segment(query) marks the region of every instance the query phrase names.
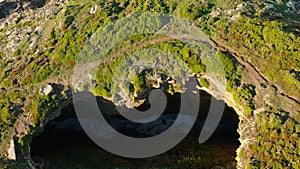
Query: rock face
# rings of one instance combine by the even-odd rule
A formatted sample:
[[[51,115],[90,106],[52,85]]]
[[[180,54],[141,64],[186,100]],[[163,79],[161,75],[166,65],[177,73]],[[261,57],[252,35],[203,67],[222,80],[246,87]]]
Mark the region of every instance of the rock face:
[[[235,93],[227,91],[224,94],[217,86],[213,86],[214,77],[209,74],[200,74],[201,78],[203,77],[210,83],[209,87],[201,86],[198,90],[204,90],[216,98],[222,100],[235,110],[239,117],[240,122],[238,130],[240,145],[238,149],[236,157],[238,168],[242,169],[246,168],[250,165],[259,166],[273,161],[286,163],[291,168],[299,168],[299,160],[300,156],[298,151],[300,146],[299,142],[300,124],[299,117],[300,107],[299,98],[295,98],[286,94],[277,86],[275,82],[270,81],[263,76],[256,67],[247,62],[245,58],[230,47],[226,46],[222,46],[222,42],[211,43],[217,49],[230,54],[235,59],[240,70],[241,79],[240,84],[250,84],[255,91],[255,95],[251,98],[253,102],[253,110],[250,110],[251,115],[247,114],[247,109],[242,102],[236,102]],[[18,79],[20,76],[15,76],[16,70],[24,65],[30,65],[29,73],[32,69],[37,69],[41,67],[49,67],[47,59],[43,60],[39,60],[40,55],[50,56],[49,52],[53,49],[46,50],[42,48],[38,48],[37,42],[43,43],[51,38],[49,34],[55,38],[55,31],[52,35],[51,30],[44,30],[43,24],[53,16],[62,14],[68,9],[59,5],[68,2],[63,0],[52,0],[47,3],[44,0],[31,2],[19,0],[0,0],[0,30],[4,29],[0,33],[1,41],[0,61],[7,59],[13,60],[7,63],[7,67],[0,76],[13,76],[11,81],[16,93],[21,93],[20,90],[23,86],[18,86],[21,82],[24,83],[27,79]],[[42,128],[51,120],[57,117],[61,114],[61,109],[67,106],[72,100],[72,88],[70,88],[70,82],[63,77],[58,78],[45,81],[42,88],[28,92],[28,99],[10,97],[7,107],[15,112],[8,112],[16,115],[16,123],[8,125],[11,127],[6,131],[10,134],[0,148],[0,156],[15,160],[17,158],[30,160],[30,150],[29,146],[32,135],[40,133]],[[151,135],[155,135],[167,127],[160,124],[168,124],[173,122],[176,117],[171,115],[154,122],[161,127],[154,128],[150,126],[142,126],[127,124],[121,120],[111,120],[110,123],[116,128],[127,130],[133,127],[138,129],[139,134],[146,134],[150,130]],[[267,8],[275,11],[273,16],[283,16],[275,10],[280,5],[285,5],[290,8],[282,12],[299,15],[300,2],[291,0],[284,4],[280,1],[267,3],[264,3]],[[240,13],[247,5],[240,4],[233,10],[224,10],[228,15],[232,14],[232,21],[240,17]],[[62,123],[53,125],[59,128],[65,128],[71,124],[74,124],[72,131],[81,129],[76,120],[72,119]],[[164,82],[172,84],[171,80],[165,80],[162,78],[153,77],[154,83],[151,85],[156,88],[162,87]],[[14,64],[23,53],[18,50],[19,46],[32,51],[29,52],[30,57],[26,55],[23,62]],[[132,105],[131,98],[122,93],[115,98],[120,103],[128,103]],[[92,17],[101,8],[93,4],[84,12]],[[209,14],[214,17],[221,17],[223,9],[218,8]],[[1,87],[0,96],[6,96],[5,92],[11,90],[9,87]],[[299,82],[299,69],[291,72]],[[66,29],[63,24],[69,20],[62,20],[58,25],[63,28],[63,33]],[[32,105],[30,98],[38,98],[36,107]],[[24,39],[28,40],[29,45],[25,47],[21,45]],[[14,27],[14,24],[20,22],[25,24],[20,27]],[[138,100],[134,106],[140,105],[144,101]],[[61,90],[67,91],[64,96],[60,96]],[[115,113],[112,107],[107,106],[103,106]],[[43,31],[50,32],[44,38]],[[70,30],[76,29],[76,26],[81,26],[75,24]],[[126,81],[128,76],[124,75],[123,81]],[[12,141],[19,138],[20,143]],[[28,79],[32,79],[34,75],[29,75]],[[101,133],[108,138],[108,133]],[[134,97],[138,97],[138,93],[134,93]],[[64,41],[69,41],[72,37],[68,38]],[[89,96],[81,100],[88,100]],[[14,100],[17,104],[11,102],[10,100]],[[21,107],[23,111],[17,111]],[[276,162],[272,168],[276,168]],[[126,71],[120,70],[121,74]],[[55,39],[51,43],[55,44]],[[118,87],[120,84],[114,84]],[[60,86],[62,90],[56,87]],[[42,44],[46,46],[50,44]],[[200,126],[203,122],[199,122]]]
[[[48,84],[48,85],[43,86],[40,90],[40,94],[46,96],[47,95],[53,91],[53,87],[52,86]]]
[[[8,154],[7,158],[10,160],[16,160],[16,156],[15,149],[14,141],[13,138],[10,142],[10,146],[8,150]]]

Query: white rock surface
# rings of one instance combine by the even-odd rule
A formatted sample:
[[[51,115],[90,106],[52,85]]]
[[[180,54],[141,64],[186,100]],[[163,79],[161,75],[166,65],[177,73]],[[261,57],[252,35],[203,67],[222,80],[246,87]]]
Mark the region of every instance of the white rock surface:
[[[294,2],[290,0],[290,1],[287,2],[286,5],[294,10],[296,9],[295,6],[295,2]]]
[[[97,9],[98,8],[96,4],[95,6],[91,8],[90,13],[90,14],[94,14],[97,10]]]
[[[8,157],[6,157],[10,160],[16,160],[15,146],[14,143],[13,138],[10,142],[10,146],[8,150]]]
[[[53,88],[52,86],[48,84],[48,85],[43,86],[40,90],[40,94],[46,96],[44,95],[48,95],[50,93],[52,93],[50,92],[54,89]]]

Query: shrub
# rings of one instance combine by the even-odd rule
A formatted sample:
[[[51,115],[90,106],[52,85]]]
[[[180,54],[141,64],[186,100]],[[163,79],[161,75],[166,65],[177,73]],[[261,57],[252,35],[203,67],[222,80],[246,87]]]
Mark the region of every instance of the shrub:
[[[259,159],[255,164],[249,164],[249,168],[297,168],[297,163],[294,162],[300,157],[299,152],[299,140],[297,132],[294,128],[299,125],[296,121],[289,117],[287,113],[283,112],[276,111],[276,113],[266,111],[255,115],[257,120],[257,135],[256,139],[258,143],[254,145],[250,146],[255,155],[255,159]]]
[[[237,65],[236,61],[233,57],[226,53],[221,52],[217,52],[217,56],[219,56],[222,63],[223,67],[225,71],[225,75],[227,79],[231,79],[234,76],[236,76],[237,69]]]
[[[196,20],[196,19],[201,17],[206,14],[208,14],[212,6],[212,5],[206,2],[192,1],[184,1],[178,5],[176,10],[178,15],[183,18],[186,18],[190,20]]]
[[[133,77],[132,81],[134,86],[134,88],[136,92],[140,92],[144,89],[146,88],[146,78],[145,76],[141,74],[142,75],[138,75],[134,77]]]
[[[33,81],[34,83],[38,83],[43,81],[48,77],[50,76],[52,70],[47,66],[42,66],[37,72],[34,77]]]
[[[73,16],[67,16],[65,19],[64,23],[66,26],[66,27],[70,26],[75,19],[75,17]]]
[[[251,85],[245,85],[245,83],[242,87],[236,88],[233,89],[233,95],[234,99],[238,104],[242,104],[245,112],[247,116],[251,116],[252,114],[252,110],[255,109],[253,101],[253,97],[256,95],[255,91],[255,87]]]
[[[205,87],[206,88],[210,87],[209,86],[209,82],[204,78],[200,78],[199,82],[201,86]]]
[[[290,70],[297,69],[300,65],[300,60],[298,59],[300,50],[300,37],[293,33],[287,25],[281,22],[265,20],[260,18],[241,17],[233,22],[228,22],[228,20],[224,19],[217,21],[217,28],[215,33],[217,38],[221,39],[222,42],[229,46],[240,54],[243,55],[244,59],[252,64],[266,77],[277,84],[283,90],[287,93],[296,96],[296,97],[300,95],[296,87],[300,82],[283,70]]]
[[[56,37],[56,33],[54,28],[53,27],[50,33],[50,37],[51,39],[55,39]]]
[[[11,114],[8,108],[4,107],[4,109],[3,107],[0,113],[0,121],[1,119],[0,123],[6,123],[6,124],[10,123]]]

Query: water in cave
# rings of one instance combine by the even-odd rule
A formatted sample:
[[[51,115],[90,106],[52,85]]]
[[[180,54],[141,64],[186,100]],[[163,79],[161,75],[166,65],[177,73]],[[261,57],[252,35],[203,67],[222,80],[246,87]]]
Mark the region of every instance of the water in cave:
[[[129,168],[153,168],[166,167],[173,168],[178,165],[183,166],[191,166],[189,168],[202,168],[196,165],[200,165],[204,168],[209,168],[213,165],[219,165],[223,166],[234,165],[236,153],[235,152],[239,145],[237,129],[238,127],[238,116],[232,108],[226,106],[219,126],[212,136],[203,144],[198,144],[198,139],[201,127],[195,124],[192,130],[186,138],[178,145],[167,152],[158,156],[144,159],[133,159],[120,157],[107,152],[99,147],[83,132],[77,119],[73,104],[62,109],[61,115],[47,124],[41,134],[33,138],[31,145],[31,155],[36,164],[48,169],[63,168],[78,168],[83,169],[88,168],[95,169],[116,168],[120,167]],[[210,105],[211,96],[207,92],[200,91],[200,107],[197,121],[205,121]],[[180,100],[180,94],[167,95],[168,100],[166,109],[162,116],[170,114],[179,110]],[[146,136],[139,136],[135,131],[119,131],[129,136],[140,137],[148,137]],[[145,110],[149,108],[147,100],[146,103],[136,109]],[[107,109],[111,109],[115,106],[112,104],[101,105]],[[114,116],[107,119],[121,119],[120,116]],[[194,159],[185,157],[196,157]],[[207,160],[202,160],[204,158]]]

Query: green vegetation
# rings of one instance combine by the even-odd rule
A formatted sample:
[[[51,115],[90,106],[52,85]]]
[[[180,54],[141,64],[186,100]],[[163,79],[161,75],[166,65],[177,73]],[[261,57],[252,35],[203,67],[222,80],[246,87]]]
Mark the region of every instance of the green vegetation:
[[[51,70],[48,66],[44,66],[40,68],[35,75],[34,78],[33,82],[36,83],[42,82],[42,81],[46,80],[46,78],[51,74]]]
[[[53,27],[52,30],[50,34],[50,38],[53,39],[57,38],[56,37],[55,29]]]
[[[238,104],[243,105],[243,107],[245,111],[245,113],[248,117],[252,115],[253,111],[255,108],[253,101],[253,97],[255,96],[255,87],[250,85],[243,85],[242,87],[236,88],[235,89],[233,95],[233,96],[235,100]]]
[[[0,159],[0,169],[22,169],[20,168],[24,169],[28,169],[30,168],[28,164],[26,162],[22,162],[8,161],[4,159]]]
[[[146,88],[146,81],[145,76],[141,75],[136,75],[138,76],[135,76],[132,80],[134,88],[135,91],[139,93],[140,92],[144,89]]]
[[[217,55],[220,59],[222,63],[223,69],[225,70],[226,84],[226,91],[234,93],[233,94],[234,99],[240,106],[241,104],[244,109],[245,113],[249,118],[251,116],[255,107],[253,102],[253,98],[256,94],[255,90],[255,86],[254,86],[247,84],[242,84],[241,81],[241,76],[238,72],[238,69],[236,60],[230,54],[221,52],[218,52]]]
[[[0,132],[1,140],[0,144],[1,146],[6,142],[4,141],[9,141],[13,132],[13,128],[17,118],[21,113],[23,113],[22,107],[24,99],[24,93],[19,91],[20,92],[12,91],[14,92],[9,92],[5,94],[5,95],[1,93],[0,96]]]
[[[176,40],[172,41],[164,42],[157,44],[153,44],[137,50],[133,52],[140,57],[128,55],[124,55],[120,54],[116,59],[109,61],[109,65],[105,62],[100,64],[95,74],[96,83],[91,90],[97,95],[107,98],[111,97],[111,93],[119,93],[119,89],[113,86],[113,77],[123,79],[121,78],[127,77],[131,80],[123,83],[130,83],[130,84],[121,88],[125,87],[129,92],[127,93],[133,94],[133,90],[137,93],[141,92],[148,87],[152,86],[153,82],[150,80],[154,72],[163,76],[170,77],[174,77],[175,81],[183,77],[183,73],[188,71],[186,66],[188,66],[193,73],[197,74],[206,71],[205,66],[201,61],[201,56],[197,55],[185,44],[179,41]],[[162,70],[155,70],[158,68],[154,67],[146,71],[139,72],[134,76],[129,72],[133,70],[128,70],[127,71],[128,67],[134,66],[130,64],[133,63],[137,64],[141,61],[153,61],[147,66],[149,66],[156,60],[152,57],[157,55],[156,59],[160,59],[159,64],[164,67],[161,67]],[[180,84],[173,85],[169,85],[165,84],[164,87],[165,91],[175,94],[173,93],[180,91]],[[125,64],[121,61],[126,58],[126,65],[119,65],[121,64]],[[197,44],[205,50],[205,46],[201,46],[201,43]],[[162,49],[167,53],[158,53]],[[135,38],[132,40],[133,44],[135,40],[140,37],[133,37]],[[172,60],[173,64],[167,63]],[[109,60],[109,55],[105,60]],[[153,49],[158,49],[158,51],[152,50]],[[124,70],[122,67],[119,66],[124,66]],[[163,83],[167,83],[166,81]]]
[[[235,59],[234,60],[233,56],[229,56],[231,55],[226,53],[220,52],[218,52],[217,55],[220,59],[222,63],[223,69],[224,67],[225,75],[226,79],[229,80],[239,79],[241,77],[238,77],[237,68],[237,63]]]
[[[230,53],[233,52],[258,70],[261,75],[267,78],[270,85],[277,84],[271,92],[282,92],[298,100],[300,96],[299,86],[300,48],[300,40],[298,26],[291,23],[286,24],[272,16],[251,15],[248,11],[242,12],[240,17],[233,19],[228,19],[229,14],[224,14],[226,9],[235,9],[237,4],[244,2],[250,4],[247,10],[259,10],[262,5],[250,6],[258,1],[207,0],[186,0],[180,1],[176,0],[164,1],[152,0],[148,1],[142,0],[125,0],[89,1],[71,1],[67,4],[55,7],[60,11],[55,15],[51,15],[47,21],[36,20],[24,21],[28,18],[18,17],[16,23],[0,30],[0,44],[8,44],[7,31],[17,29],[29,31],[23,40],[13,38],[9,40],[17,44],[14,52],[0,51],[0,67],[2,71],[0,75],[0,118],[1,152],[4,144],[8,142],[14,134],[16,121],[24,112],[30,113],[33,123],[27,128],[28,132],[24,138],[20,138],[19,142],[24,148],[28,148],[33,132],[40,132],[39,125],[55,111],[63,102],[60,92],[52,93],[47,96],[41,96],[38,92],[38,87],[42,86],[46,80],[64,84],[61,79],[68,81],[70,73],[87,41],[94,33],[103,28],[109,29],[108,24],[129,14],[148,11],[169,13],[190,20],[228,50],[228,52],[218,52],[210,57],[219,57],[224,67],[226,80],[226,91],[232,93],[235,101],[244,108],[246,117],[257,119],[257,145],[251,145],[251,150],[256,154],[254,163],[249,164],[248,168],[296,168],[300,150],[299,135],[299,118],[293,119],[287,114],[278,113],[276,105],[268,105],[267,111],[254,115],[253,110],[257,108],[254,98],[259,90],[248,81],[242,78],[237,62]],[[122,77],[124,72],[116,72],[123,59],[127,58],[131,48],[136,52],[136,47],[145,42],[163,36],[151,33],[147,34],[140,34],[128,37],[116,47],[109,50],[105,48],[105,62],[101,63],[92,74],[96,80],[92,87],[85,83],[82,88],[89,88],[95,95],[110,98],[114,92],[118,92],[113,81],[114,75]],[[205,74],[209,69],[208,48],[203,44],[198,44],[202,55],[198,56],[199,51],[193,51],[191,47],[177,40],[171,40],[167,42],[161,42],[142,47],[137,51],[152,48],[172,53],[176,58],[182,60],[194,74]],[[127,26],[132,29],[119,30],[124,24],[109,32],[118,40],[123,38],[127,31],[146,29],[151,27],[160,30],[166,21],[162,19],[145,18],[141,21],[134,20]],[[178,161],[181,168],[198,168],[201,164],[209,169],[213,163],[218,165],[219,161],[211,157],[204,156],[200,154],[188,154]],[[142,92],[146,88],[153,85],[150,72],[139,72],[130,77],[130,82],[125,84],[130,94]],[[4,162],[0,161],[0,168],[25,168],[22,163]],[[171,94],[180,91],[180,85],[163,84],[164,90]],[[181,64],[177,71],[171,72],[176,82],[176,77],[181,77],[184,69]],[[210,83],[209,79],[199,78],[200,86],[209,87]],[[287,7],[285,3],[275,5],[276,10],[283,12]],[[213,18],[209,13],[220,8],[222,12],[218,17]],[[47,29],[33,29],[31,34],[29,28],[38,27],[40,23],[45,23]],[[164,76],[169,76],[168,71],[162,71],[157,74]],[[90,9],[97,5],[97,9],[94,14],[90,14]],[[247,156],[247,153],[240,152],[239,157]],[[105,44],[107,39],[96,39]],[[213,66],[213,70],[219,73],[219,68]],[[36,39],[36,44],[31,43],[30,39]],[[142,52],[141,59],[147,58]],[[117,57],[112,57],[113,53],[117,53]],[[77,168],[84,168],[80,163]],[[288,112],[293,115],[299,112]],[[293,19],[299,19],[298,15]],[[164,59],[164,63],[170,63]],[[132,61],[137,63],[138,59]]]
[[[0,116],[0,122],[3,123],[8,124],[12,122],[10,120],[12,119],[11,114],[12,114],[10,110],[6,107],[2,108]]]
[[[209,82],[204,78],[200,78],[199,82],[201,86],[208,88],[209,86]]]
[[[289,117],[287,113],[282,112],[278,112],[278,114],[274,114],[274,112],[265,112],[255,115],[259,125],[257,129],[258,135],[256,138],[258,144],[252,145],[251,149],[256,153],[254,158],[258,160],[253,164],[249,165],[248,168],[298,168],[299,166],[298,162],[297,162],[300,157],[299,150],[300,145],[299,136],[299,129],[300,125],[293,119]]]
[[[91,89],[95,95],[102,96],[106,98],[112,97],[111,96],[111,92],[110,92],[113,79],[113,76],[116,69],[120,63],[121,59],[117,59],[119,60],[114,60],[108,64],[100,64],[95,75],[96,84],[94,89]]]
[[[196,0],[187,0],[189,1],[184,1],[178,4],[177,3],[176,10],[173,12],[180,17],[191,20],[192,21],[204,16],[205,15],[209,13],[211,8],[214,5],[207,2]]]
[[[61,94],[53,93],[53,92],[45,96],[41,95],[36,96],[36,97],[30,106],[30,111],[32,114],[33,126],[35,126],[38,124],[42,123],[48,115],[57,109],[62,104],[63,100],[63,98]]]
[[[173,54],[184,61],[188,66],[191,71],[196,74],[206,71],[205,64],[203,64],[201,60],[201,56],[198,55],[200,54],[196,54],[192,49],[188,47],[188,45],[178,40],[174,40],[176,41],[170,41],[161,43],[158,45],[150,46],[152,47],[165,50]],[[198,51],[205,50],[205,46],[202,46],[201,43],[198,43],[198,48],[200,47],[204,47],[201,49]]]
[[[289,71],[300,67],[300,62],[299,57],[300,53],[300,37],[299,37],[292,33],[286,32],[287,28],[287,25],[277,21],[269,21],[258,18],[241,17],[237,21],[232,23],[225,20],[221,20],[217,22],[217,28],[218,32],[215,32],[216,39],[221,37],[227,41],[221,40],[221,41],[231,46],[235,50],[244,55],[249,62],[256,66],[256,68],[270,80],[277,84],[282,90],[291,95],[299,98],[300,94],[298,88],[300,82],[294,77],[289,74]]]

